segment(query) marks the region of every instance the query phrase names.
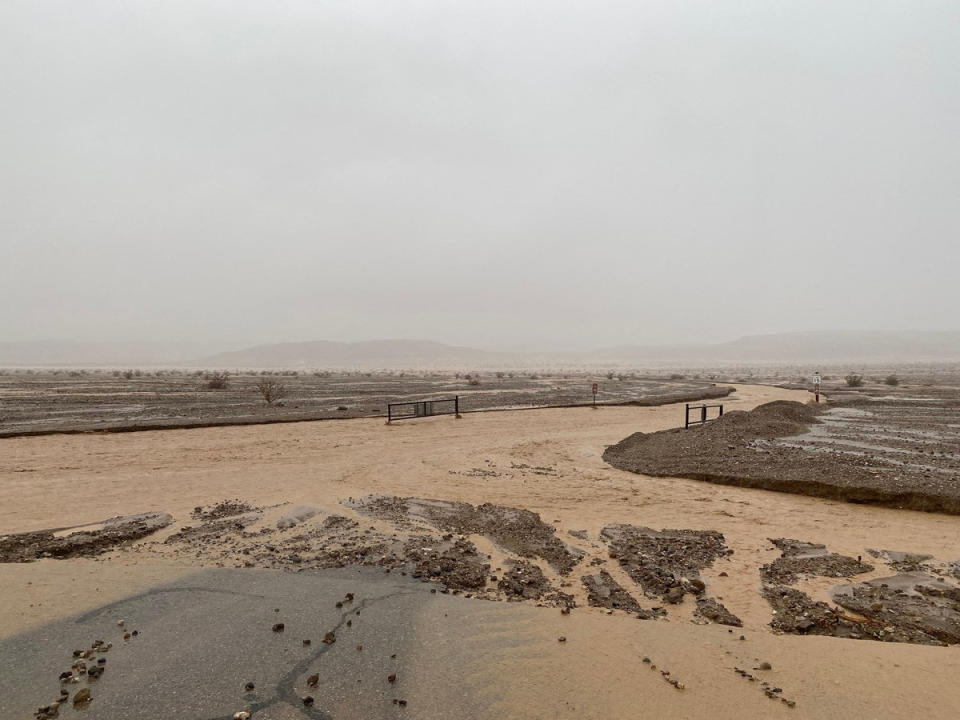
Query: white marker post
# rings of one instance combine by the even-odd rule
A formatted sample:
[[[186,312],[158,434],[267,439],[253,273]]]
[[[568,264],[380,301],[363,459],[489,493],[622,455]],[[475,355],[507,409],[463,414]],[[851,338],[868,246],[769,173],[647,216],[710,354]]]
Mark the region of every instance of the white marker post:
[[[816,371],[813,376],[813,381],[815,397],[815,402],[819,403],[820,394],[821,378],[819,371]]]

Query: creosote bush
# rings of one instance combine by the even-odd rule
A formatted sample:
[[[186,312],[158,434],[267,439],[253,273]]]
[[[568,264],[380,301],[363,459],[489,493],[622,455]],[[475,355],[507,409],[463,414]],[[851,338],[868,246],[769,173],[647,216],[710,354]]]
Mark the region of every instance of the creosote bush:
[[[269,377],[263,377],[257,381],[256,388],[264,400],[268,405],[272,405],[278,400],[285,396],[286,390],[284,384],[273,378]]]
[[[218,390],[227,388],[229,383],[229,372],[213,372],[205,375],[206,380],[205,384],[208,389]]]
[[[846,386],[851,387],[862,387],[864,384],[864,380],[863,376],[856,374],[850,374],[845,377]]]

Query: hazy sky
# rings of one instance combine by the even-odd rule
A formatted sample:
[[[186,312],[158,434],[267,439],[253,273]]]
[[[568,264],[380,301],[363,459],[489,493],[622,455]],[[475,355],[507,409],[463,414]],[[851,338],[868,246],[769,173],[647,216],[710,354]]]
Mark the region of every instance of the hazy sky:
[[[0,340],[222,340],[226,342],[417,337],[486,347],[577,347],[732,338],[747,333],[823,328],[960,329],[960,3],[880,0],[543,2],[267,1],[2,0],[0,15]]]

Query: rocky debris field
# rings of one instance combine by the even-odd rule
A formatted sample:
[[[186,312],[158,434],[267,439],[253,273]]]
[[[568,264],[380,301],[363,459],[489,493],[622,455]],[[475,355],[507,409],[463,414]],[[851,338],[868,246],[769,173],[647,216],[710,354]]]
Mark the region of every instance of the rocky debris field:
[[[732,552],[725,546],[723,535],[715,531],[673,530],[656,531],[646,528],[622,524],[606,526],[601,532],[601,536],[609,545],[611,558],[616,559],[624,570],[643,590],[647,597],[660,599],[671,604],[682,602],[685,594],[702,595],[706,587],[699,574],[700,570],[710,566],[716,559]]]
[[[781,557],[768,564],[761,567],[760,572],[764,582],[789,585],[795,583],[798,577],[803,575],[833,577],[850,577],[857,574],[873,571],[873,566],[853,558],[829,552],[824,545],[780,538],[770,540],[782,553]]]
[[[424,522],[441,531],[463,534],[474,534],[486,536],[502,548],[521,557],[545,559],[558,573],[567,574],[579,561],[584,553],[567,545],[558,538],[554,528],[540,519],[539,515],[528,510],[500,506],[487,503],[477,506],[462,503],[412,498],[372,497],[352,504],[358,512],[376,517],[404,522]]]
[[[96,526],[8,535],[0,538],[0,561],[13,562],[86,556],[165,558],[202,567],[262,568],[297,572],[335,568],[367,567],[429,585],[432,592],[486,600],[533,603],[561,609],[565,614],[580,603],[645,619],[665,618],[689,596],[693,597],[692,622],[742,627],[741,619],[710,593],[701,573],[732,554],[722,533],[710,530],[656,529],[626,524],[607,524],[593,543],[586,532],[558,534],[555,527],[530,510],[504,506],[380,495],[346,499],[333,512],[318,507],[282,505],[262,507],[234,498],[196,509],[178,526],[167,512],[115,517]],[[776,537],[770,540],[781,556],[758,567],[762,594],[772,608],[771,628],[778,632],[931,644],[960,643],[960,563],[908,552],[870,549],[869,554],[897,574],[834,587],[832,605],[805,593],[804,584],[818,577],[851,579],[874,571],[874,566],[858,558],[833,553],[819,543]]]
[[[653,476],[682,477],[712,482],[918,510],[960,514],[960,389],[939,389],[926,394],[918,387],[914,396],[876,397],[858,394],[836,405],[807,405],[783,400],[762,405],[749,412],[733,411],[705,425],[646,434],[637,433],[606,449],[604,459],[616,468]]]
[[[105,553],[122,545],[147,536],[171,524],[173,519],[170,514],[163,512],[152,512],[136,515],[122,516],[108,519],[95,526],[86,526],[77,529],[45,530],[0,536],[0,562],[29,562],[44,558],[54,558],[89,557]]]
[[[873,566],[856,559],[828,552],[823,545],[787,539],[770,540],[783,552],[780,558],[760,568],[763,594],[773,608],[774,616],[770,624],[778,632],[925,644],[953,644],[960,641],[960,587],[947,581],[953,563],[929,564],[924,567],[938,575],[912,570],[864,582],[835,586],[830,596],[839,608],[814,599],[794,586],[804,576],[848,577],[873,571]],[[903,569],[903,557],[931,559],[931,557],[887,550],[873,552],[875,557],[885,559],[893,569]]]

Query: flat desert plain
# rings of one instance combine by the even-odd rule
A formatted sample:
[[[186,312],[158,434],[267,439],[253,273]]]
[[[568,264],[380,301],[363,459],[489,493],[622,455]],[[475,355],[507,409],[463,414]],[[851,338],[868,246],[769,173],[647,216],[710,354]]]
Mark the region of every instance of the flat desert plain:
[[[68,694],[90,685],[93,702],[61,705],[59,717],[153,717],[158,706],[171,718],[228,718],[248,708],[253,718],[342,717],[475,718],[954,718],[960,711],[960,646],[779,633],[771,604],[762,593],[761,570],[785,554],[771,539],[785,538],[816,544],[857,564],[854,578],[801,573],[788,584],[831,606],[834,586],[895,575],[889,554],[876,557],[867,551],[890,550],[931,557],[926,561],[944,570],[960,559],[960,518],[617,470],[602,460],[605,449],[633,433],[668,429],[683,424],[683,404],[476,413],[387,424],[380,418],[273,425],[13,438],[0,441],[0,529],[4,534],[94,526],[111,517],[159,510],[173,516],[166,528],[98,554],[0,564],[0,638],[5,668],[30,675],[0,694],[4,717],[27,717],[58,697],[58,672],[71,669],[71,633],[80,626],[113,643],[102,679],[67,686]],[[260,593],[264,614],[250,619],[243,610],[178,610],[173,600],[146,602],[160,588],[216,588]],[[270,669],[284,670],[276,688],[243,689],[256,667],[219,686],[233,643],[252,642],[251,656],[282,637]],[[284,583],[326,582],[328,588],[357,576],[356,591],[339,595],[334,637],[312,630],[311,656],[298,625],[314,600],[332,613],[332,602],[297,585],[280,598]],[[674,571],[702,550],[704,562],[689,567],[675,604],[651,596],[658,570],[631,565],[623,547],[641,556],[646,543]],[[740,384],[723,402],[727,412],[779,400],[809,401],[806,391]],[[192,683],[174,685],[177,672],[191,663],[189,636],[202,636],[207,622],[229,627],[201,649],[215,659],[192,670]],[[190,633],[172,649],[154,632],[122,640],[130,627],[162,627],[166,614],[184,613],[169,631]],[[723,624],[697,598],[709,597],[741,624]],[[646,529],[699,531],[692,534],[628,535]],[[391,601],[411,603],[402,615],[387,621]],[[138,699],[117,712],[122,694]],[[278,619],[288,624],[284,632],[270,632]],[[616,546],[625,535],[641,545]],[[391,589],[373,598],[378,582]]]

